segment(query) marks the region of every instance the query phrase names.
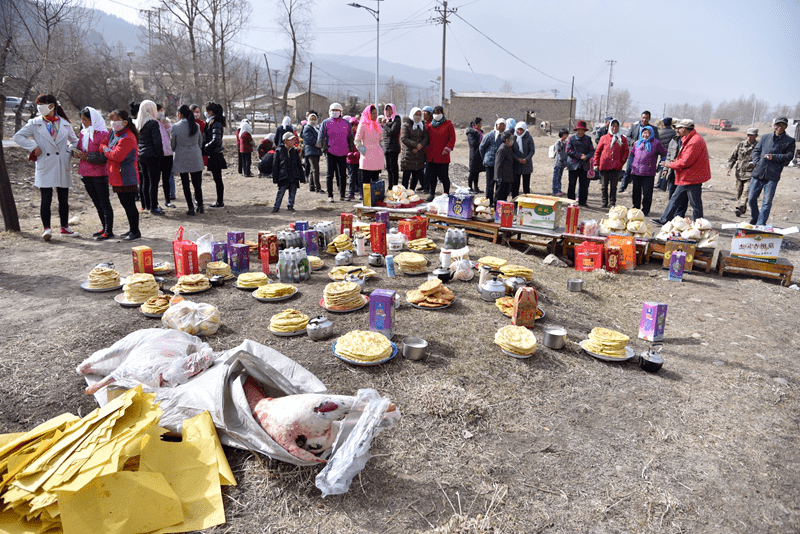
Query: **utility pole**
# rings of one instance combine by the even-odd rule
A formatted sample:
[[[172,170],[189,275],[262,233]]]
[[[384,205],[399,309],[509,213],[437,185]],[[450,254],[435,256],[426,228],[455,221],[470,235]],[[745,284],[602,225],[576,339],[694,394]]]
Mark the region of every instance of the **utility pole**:
[[[263,53],[267,70],[268,78],[269,78],[271,98],[272,106],[271,110],[275,125],[277,126],[277,119],[275,101],[275,93],[272,79],[272,75],[270,70],[266,53]],[[266,122],[269,123],[269,121]]]
[[[572,78],[571,92],[570,95],[570,106],[569,121],[568,128],[571,132],[572,129],[573,109],[573,103],[574,101],[573,97],[574,85],[574,75]]]
[[[606,99],[606,117],[608,114],[608,109],[610,101],[610,92],[613,85],[612,77],[613,73],[613,65],[618,61],[612,60],[607,60],[606,63],[609,63],[610,67],[609,78],[608,91]]]
[[[446,29],[448,22],[448,14],[455,14],[458,8],[452,8],[448,9],[448,4],[447,0],[443,0],[441,8],[437,7],[433,9],[442,16],[433,20],[437,23],[442,23],[443,27],[442,54],[442,65],[440,91],[440,103],[444,108],[445,102],[446,89],[445,82],[446,47]]]
[[[306,111],[311,110],[311,106],[312,98],[311,94],[312,88],[312,78],[313,66],[313,62],[311,62],[310,65],[309,75],[308,94],[308,106]],[[299,114],[298,117],[299,119]]]

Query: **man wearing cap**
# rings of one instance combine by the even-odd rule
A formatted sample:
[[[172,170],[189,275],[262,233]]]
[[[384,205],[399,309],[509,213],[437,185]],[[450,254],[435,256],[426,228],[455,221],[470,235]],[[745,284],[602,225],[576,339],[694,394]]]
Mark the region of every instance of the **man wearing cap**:
[[[575,188],[577,182],[578,186],[578,193],[577,197],[579,206],[587,206],[589,180],[587,174],[592,162],[595,150],[591,138],[586,135],[587,127],[586,121],[581,120],[576,123],[574,134],[568,138],[566,149],[568,176],[568,190],[567,195],[569,199],[576,199]]]
[[[751,214],[750,224],[759,225],[765,225],[769,217],[772,202],[777,185],[784,167],[790,163],[794,155],[796,146],[795,139],[785,133],[789,120],[785,117],[778,117],[773,122],[773,135],[763,135],[752,152],[752,162],[754,166],[751,176],[751,181],[748,198]],[[764,193],[763,203],[759,212],[758,199],[763,189]]]
[[[318,139],[317,146],[326,152],[327,164],[327,174],[326,181],[328,197],[328,202],[333,202],[334,173],[341,197],[345,195],[347,175],[346,170],[346,158],[348,153],[354,145],[354,137],[348,121],[342,117],[342,105],[334,101],[329,108],[329,118],[322,122]],[[326,193],[321,188],[318,193]]]
[[[647,110],[642,112],[640,120],[632,125],[628,137],[629,141],[629,145],[632,145],[641,138],[641,132],[644,127],[649,126],[653,129],[655,139],[661,140],[658,127],[650,124],[651,112]],[[631,167],[632,163],[632,152],[628,161],[625,172],[621,181],[618,192],[623,192],[625,191],[630,180]]]
[[[668,152],[667,156],[662,156],[659,164],[669,157],[669,144],[676,135],[676,131],[672,126],[673,119],[669,117],[665,117],[662,122],[663,126],[659,133],[659,140],[664,147],[667,148]],[[656,185],[657,188],[663,191],[667,191],[667,178],[668,170],[663,168],[659,174],[659,179]],[[677,153],[676,151],[669,159],[673,159]]]
[[[272,172],[273,182],[278,185],[278,189],[272,213],[278,212],[284,195],[288,189],[289,194],[288,205],[288,210],[294,213],[294,201],[300,183],[305,181],[303,169],[298,150],[296,149],[297,137],[293,132],[289,131],[282,134],[282,145],[278,146],[274,155]]]
[[[711,175],[708,151],[705,141],[695,130],[694,122],[689,119],[684,119],[678,123],[676,130],[681,137],[682,145],[679,153],[675,159],[669,162],[665,161],[660,166],[675,170],[675,183],[676,187],[662,216],[658,219],[651,219],[656,223],[662,225],[671,220],[677,215],[684,216],[688,201],[693,210],[693,216],[695,220],[703,217],[702,192],[702,183],[710,180]]]
[[[610,116],[605,117],[604,125],[598,128],[595,133],[595,144],[599,144],[602,137],[608,133],[610,121],[614,118]]]
[[[735,165],[735,173],[736,201],[735,212],[737,217],[741,217],[747,210],[747,203],[752,171],[754,167],[752,160],[752,153],[757,143],[758,132],[758,128],[749,128],[747,131],[747,138],[739,143],[734,150],[729,159],[729,166],[726,174],[730,177],[731,171]]]

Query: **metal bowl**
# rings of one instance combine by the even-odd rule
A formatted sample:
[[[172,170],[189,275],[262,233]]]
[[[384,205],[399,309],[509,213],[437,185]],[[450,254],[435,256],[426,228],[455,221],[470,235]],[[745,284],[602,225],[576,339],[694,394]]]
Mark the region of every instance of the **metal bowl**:
[[[224,276],[220,275],[214,275],[209,278],[209,281],[212,287],[219,287],[224,286],[225,280]]]
[[[423,339],[416,337],[407,337],[403,339],[403,348],[402,353],[405,358],[412,360],[421,360],[425,355],[426,350],[428,346],[428,342]]]
[[[562,327],[558,326],[549,326],[545,328],[545,332],[543,342],[546,347],[559,350],[565,347],[567,331]]]
[[[573,292],[581,292],[584,288],[584,280],[580,279],[568,279],[567,285],[568,291]]]

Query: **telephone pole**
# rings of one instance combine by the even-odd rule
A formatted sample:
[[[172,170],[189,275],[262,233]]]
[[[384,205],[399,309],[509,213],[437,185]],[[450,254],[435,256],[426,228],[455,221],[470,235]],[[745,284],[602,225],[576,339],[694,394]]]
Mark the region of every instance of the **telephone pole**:
[[[608,116],[608,111],[610,100],[610,92],[613,85],[612,77],[613,73],[613,65],[618,61],[612,60],[607,60],[606,63],[610,64],[609,80],[607,97],[606,98],[606,116]]]
[[[311,92],[312,90],[312,80],[313,66],[313,62],[311,62],[310,65],[309,73],[308,96],[308,102],[307,111],[311,110],[312,98]],[[299,119],[299,114],[298,117]]]
[[[445,86],[445,74],[446,52],[446,29],[448,22],[448,14],[455,14],[458,8],[452,8],[448,9],[448,4],[447,0],[443,0],[441,9],[438,7],[434,8],[436,12],[440,14],[440,17],[433,19],[434,22],[442,24],[443,28],[442,53],[442,65],[440,91],[440,103],[444,108],[445,102],[446,89]]]

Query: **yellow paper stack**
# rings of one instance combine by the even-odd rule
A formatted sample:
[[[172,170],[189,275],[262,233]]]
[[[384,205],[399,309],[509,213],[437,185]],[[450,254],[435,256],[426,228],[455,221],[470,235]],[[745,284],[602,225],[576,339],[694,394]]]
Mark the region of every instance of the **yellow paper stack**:
[[[81,419],[70,414],[64,414],[48,421],[26,433],[0,435],[0,516],[0,532],[11,534],[40,532],[133,534],[139,532],[181,532],[204,529],[225,522],[220,485],[236,484],[209,414],[205,412],[183,423],[183,441],[175,443],[163,441],[158,437],[165,431],[157,426],[162,411],[153,403],[155,395],[142,393],[141,386],[128,391]]]

